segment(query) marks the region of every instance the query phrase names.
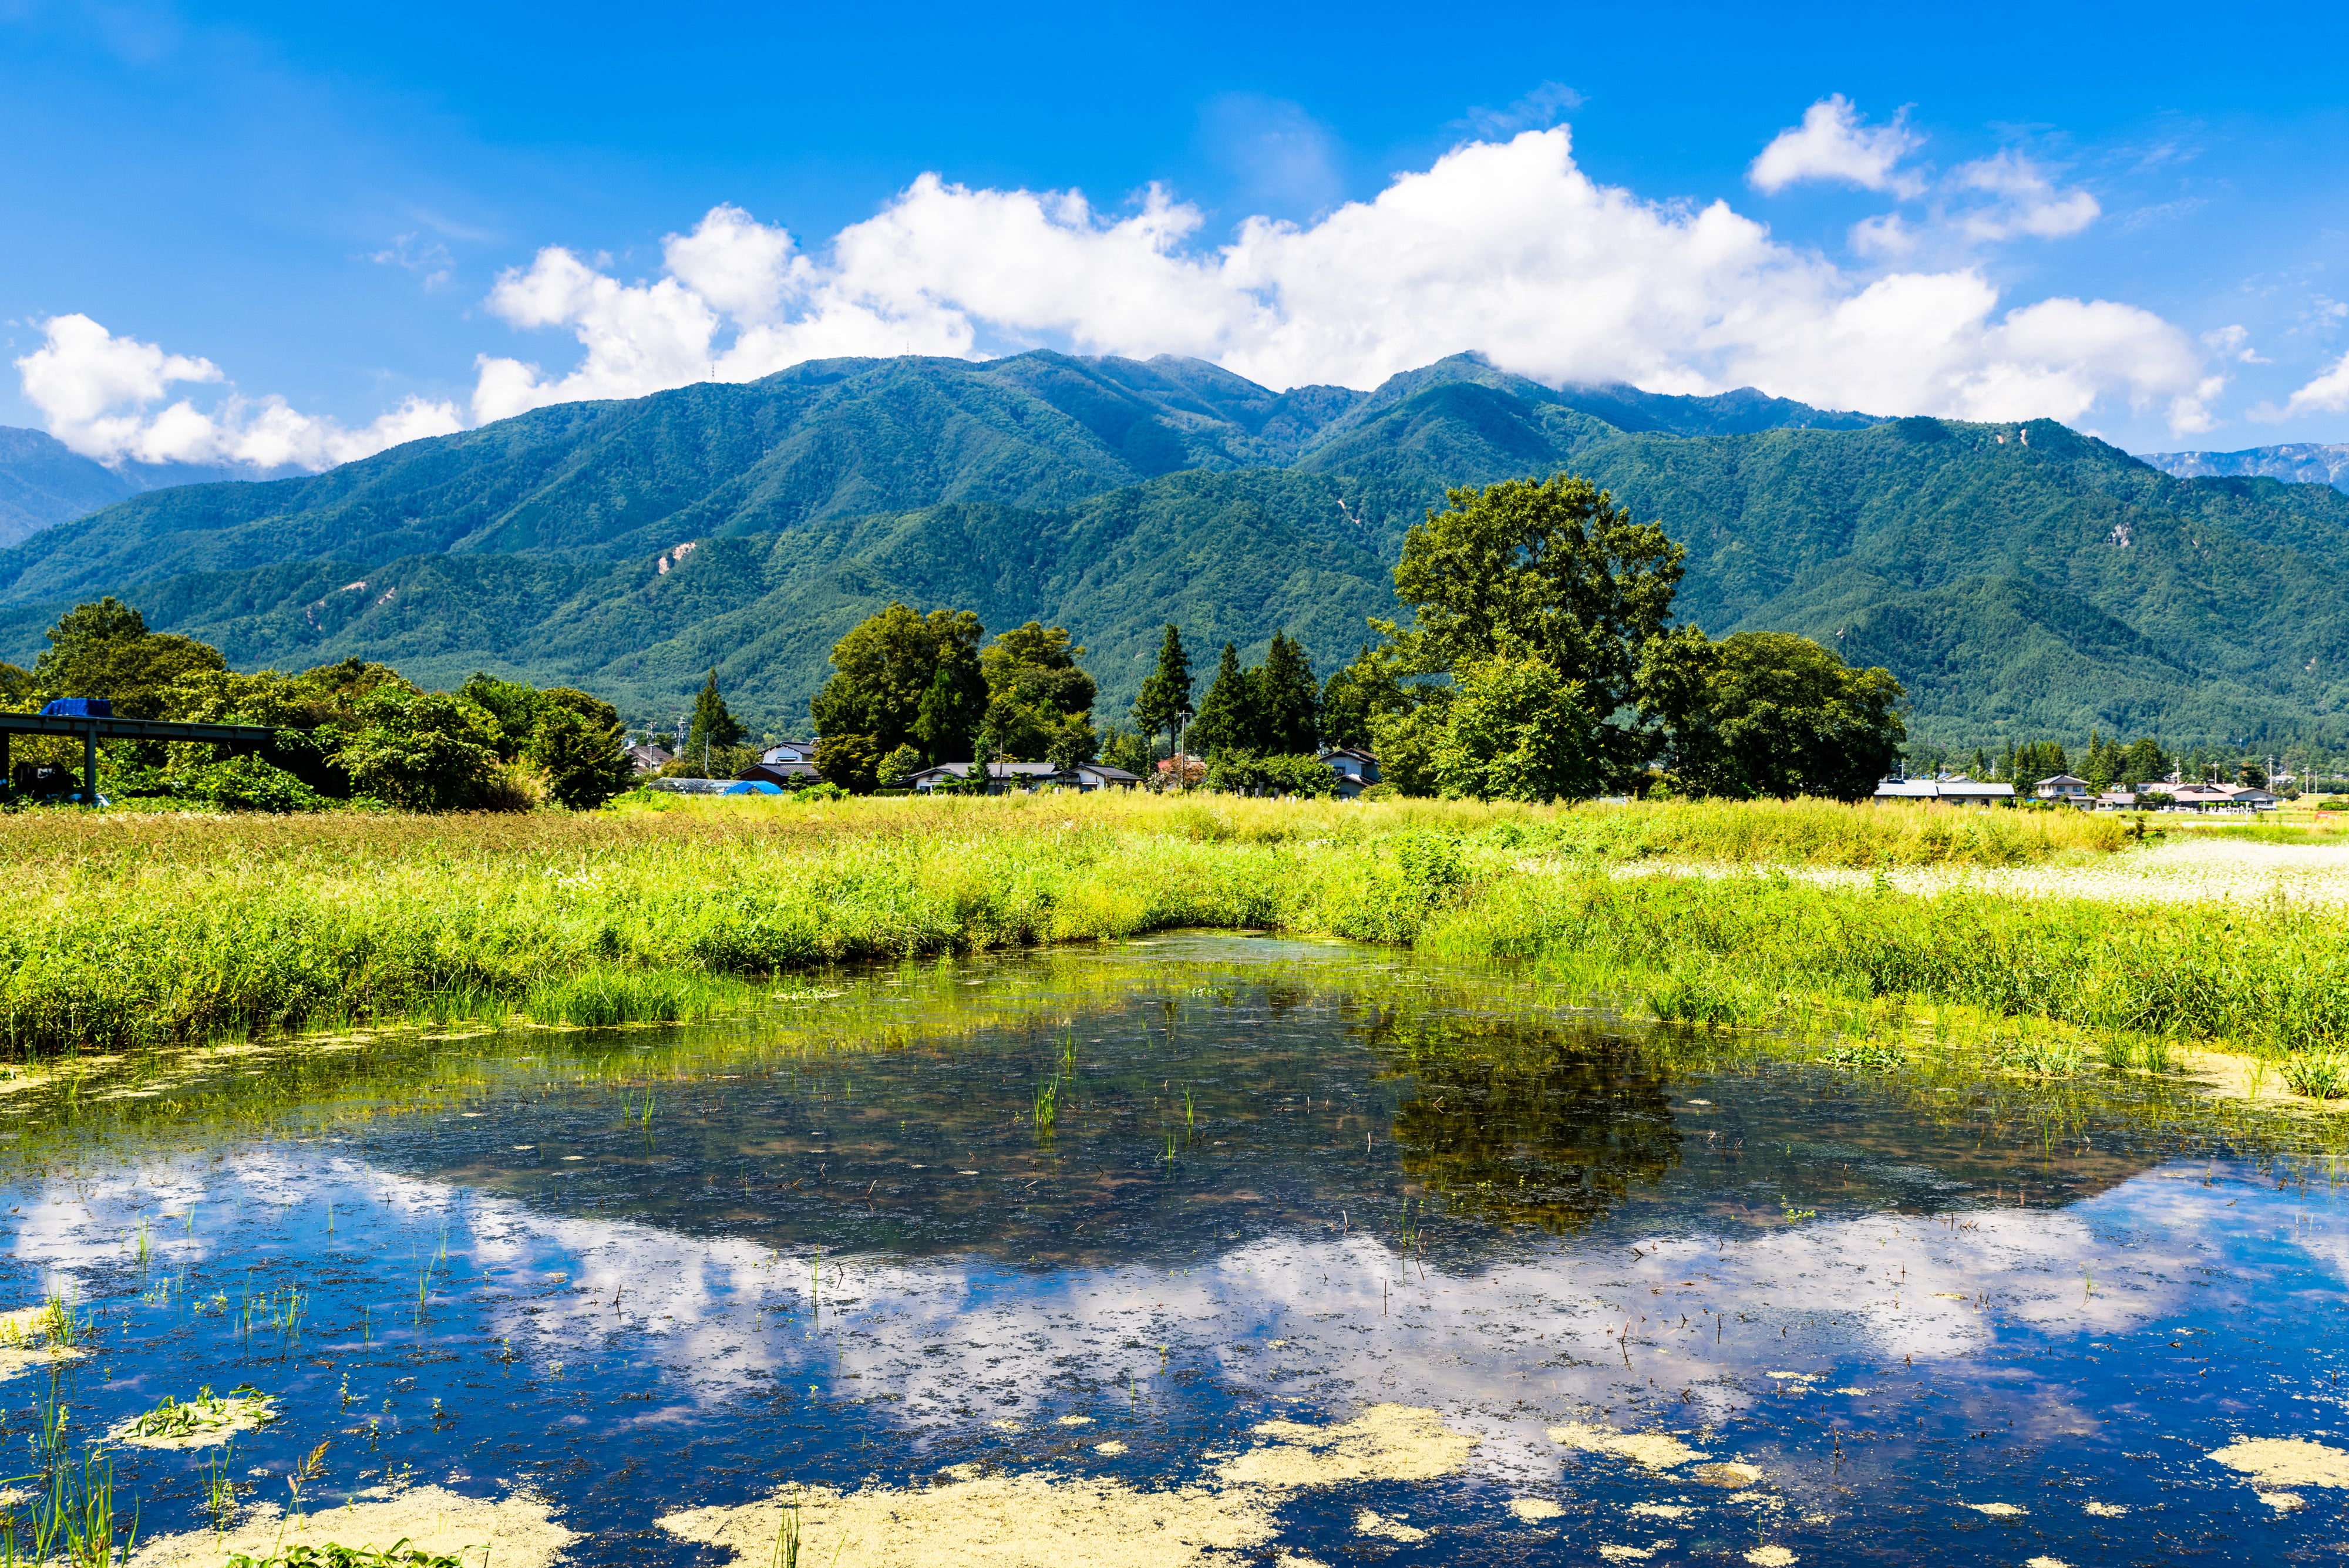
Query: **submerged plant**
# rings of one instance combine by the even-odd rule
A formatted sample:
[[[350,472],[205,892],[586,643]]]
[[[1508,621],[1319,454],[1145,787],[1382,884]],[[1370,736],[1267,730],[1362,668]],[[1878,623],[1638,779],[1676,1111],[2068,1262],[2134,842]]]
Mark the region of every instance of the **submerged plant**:
[[[1057,1119],[1059,1078],[1046,1080],[1037,1092],[1033,1106],[1033,1119],[1039,1139],[1047,1142],[1052,1137]]]

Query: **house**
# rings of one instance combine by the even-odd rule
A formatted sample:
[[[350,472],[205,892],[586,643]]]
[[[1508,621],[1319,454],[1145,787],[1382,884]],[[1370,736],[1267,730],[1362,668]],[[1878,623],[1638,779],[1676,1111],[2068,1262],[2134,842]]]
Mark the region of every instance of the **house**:
[[[1945,779],[1911,779],[1893,774],[1881,782],[1874,794],[1874,799],[1938,801],[1948,804],[1986,806],[2000,804],[2012,804],[2014,793],[2012,784],[1973,781],[1961,774]]]
[[[740,780],[768,783],[787,791],[816,783],[820,776],[812,763],[801,762],[774,763],[762,761],[742,771],[738,776]]]
[[[2084,801],[2094,792],[2089,781],[2066,774],[2060,774],[2040,781],[2033,792],[2037,798],[2044,800]]]
[[[2200,812],[2214,810],[2249,811],[2273,808],[2278,803],[2278,797],[2268,791],[2250,786],[2210,784],[2193,784],[2175,787],[2170,791],[2175,809],[2187,809]]]
[[[761,762],[769,764],[786,763],[797,763],[812,764],[819,741],[784,740],[767,746],[761,753]]]
[[[624,747],[624,754],[637,775],[656,774],[672,760],[672,753],[657,745],[633,742]]]
[[[1088,793],[1108,788],[1133,788],[1141,780],[1124,770],[1100,763],[1083,763],[1064,771],[1047,762],[1000,762],[989,764],[987,793],[993,794],[1034,791],[1047,787],[1073,789]],[[916,794],[933,793],[950,781],[952,787],[960,788],[970,776],[971,763],[948,763],[922,770],[908,777],[907,785]]]
[[[1366,788],[1381,781],[1376,755],[1364,750],[1349,747],[1326,749],[1316,760],[1330,768],[1336,776],[1335,792],[1341,798],[1356,798]]]

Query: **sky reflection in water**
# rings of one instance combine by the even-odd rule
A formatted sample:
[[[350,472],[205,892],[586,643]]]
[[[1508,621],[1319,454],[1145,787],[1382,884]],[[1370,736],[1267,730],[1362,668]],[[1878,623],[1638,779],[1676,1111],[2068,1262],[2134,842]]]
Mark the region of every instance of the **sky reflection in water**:
[[[2034,1117],[2007,1095],[1936,1091],[1788,1064],[1671,1065],[1635,1030],[1514,1008],[1506,987],[1450,991],[1418,973],[1237,940],[1104,952],[1067,1007],[876,1054],[706,1053],[700,1073],[577,1072],[578,1039],[494,1041],[478,1095],[305,1122],[308,1135],[198,1134],[150,1102],[137,1123],[41,1136],[53,1110],[28,1104],[10,1208],[13,1306],[62,1283],[99,1316],[98,1354],[65,1374],[78,1428],[94,1433],[167,1395],[250,1381],[285,1399],[285,1419],[236,1446],[254,1496],[282,1501],[285,1472],[330,1436],[324,1501],[379,1482],[395,1468],[484,1495],[526,1480],[586,1533],[574,1561],[706,1560],[650,1525],[671,1509],[761,1497],[782,1481],[912,1484],[954,1463],[1115,1474],[1143,1487],[1193,1480],[1268,1417],[1330,1421],[1381,1401],[1428,1407],[1483,1443],[1458,1478],[1299,1496],[1282,1544],[1328,1562],[1735,1561],[1765,1542],[1808,1562],[2280,1562],[2331,1551],[2339,1494],[2308,1490],[2292,1511],[2204,1456],[2239,1434],[2349,1443],[2335,1374],[2348,1240],[2322,1167],[2197,1147],[2116,1111]],[[1571,1449],[1549,1434],[1568,1423],[1656,1432],[1761,1471],[1758,1482]],[[154,1532],[193,1521],[202,1455],[123,1452],[117,1466]],[[1036,1093],[1074,1047],[1050,1140],[1032,1125]],[[1364,1509],[1434,1530],[1416,1544],[1357,1533]],[[19,1437],[47,1379],[37,1372],[0,1386]],[[971,1000],[1024,977],[1011,960],[971,968]],[[639,1033],[599,1042],[623,1064],[657,1044]],[[1505,1506],[1531,1497],[1564,1512],[1527,1522]]]

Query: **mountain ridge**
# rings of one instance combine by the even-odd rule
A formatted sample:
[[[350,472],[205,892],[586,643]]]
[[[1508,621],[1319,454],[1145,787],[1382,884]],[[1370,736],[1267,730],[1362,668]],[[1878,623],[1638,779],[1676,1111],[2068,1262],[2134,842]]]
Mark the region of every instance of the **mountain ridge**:
[[[1325,672],[1369,639],[1368,618],[1396,615],[1389,572],[1404,532],[1451,488],[1571,470],[1589,476],[1690,549],[1677,615],[1711,631],[1797,629],[1892,670],[1911,687],[1913,732],[1951,744],[2099,728],[2189,739],[2339,733],[2349,720],[2349,497],[2327,487],[2240,476],[2178,479],[2062,424],[1873,419],[1739,393],[1693,400],[1612,389],[1545,388],[1459,355],[1374,388],[1268,389],[1199,361],[1087,359],[1041,353],[1001,360],[814,360],[749,386],[703,385],[624,402],[563,405],[304,479],[141,495],[0,554],[0,637],[21,659],[58,608],[103,590],[125,594],[160,625],[217,642],[235,664],[298,666],[360,653],[448,685],[473,669],[602,691],[638,720],[665,720],[712,667],[740,711],[778,729],[800,723],[833,639],[888,598],[976,608],[991,628],[1034,618],[1068,625],[1088,647],[1107,715],[1123,713],[1167,618],[1204,651],[1229,639],[1251,657],[1286,628]]]

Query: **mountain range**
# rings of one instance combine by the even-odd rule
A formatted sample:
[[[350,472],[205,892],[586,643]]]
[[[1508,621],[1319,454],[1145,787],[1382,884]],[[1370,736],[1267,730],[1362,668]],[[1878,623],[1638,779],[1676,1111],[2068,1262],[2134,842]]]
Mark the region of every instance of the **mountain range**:
[[[2053,421],[1992,425],[1821,410],[1747,390],[1692,399],[1619,387],[1547,388],[1461,355],[1361,389],[1312,386],[1278,393],[1195,359],[1085,359],[1041,351],[982,363],[917,358],[812,361],[750,384],[701,384],[636,400],[560,405],[295,480],[179,486],[132,496],[0,551],[0,656],[26,660],[60,608],[109,591],[140,605],[153,624],[216,642],[237,666],[301,667],[356,653],[443,685],[477,670],[598,691],[638,722],[667,722],[709,668],[756,730],[796,727],[840,634],[888,599],[974,608],[991,628],[1036,618],[1077,632],[1111,716],[1123,713],[1171,618],[1205,665],[1226,639],[1252,657],[1286,628],[1325,671],[1369,639],[1367,618],[1396,614],[1389,573],[1405,530],[1454,487],[1568,470],[1588,474],[1690,549],[1677,614],[1711,630],[1796,629],[1893,670],[1911,690],[1913,736],[1955,746],[2100,729],[2183,743],[2338,735],[2349,659],[2349,496],[2326,486],[2239,477],[2178,478]]]
[[[2142,454],[2142,462],[2178,478],[2214,476],[2243,477],[2264,476],[2289,482],[2327,483],[2349,492],[2349,443],[2294,443],[2226,452],[2189,452]]]

